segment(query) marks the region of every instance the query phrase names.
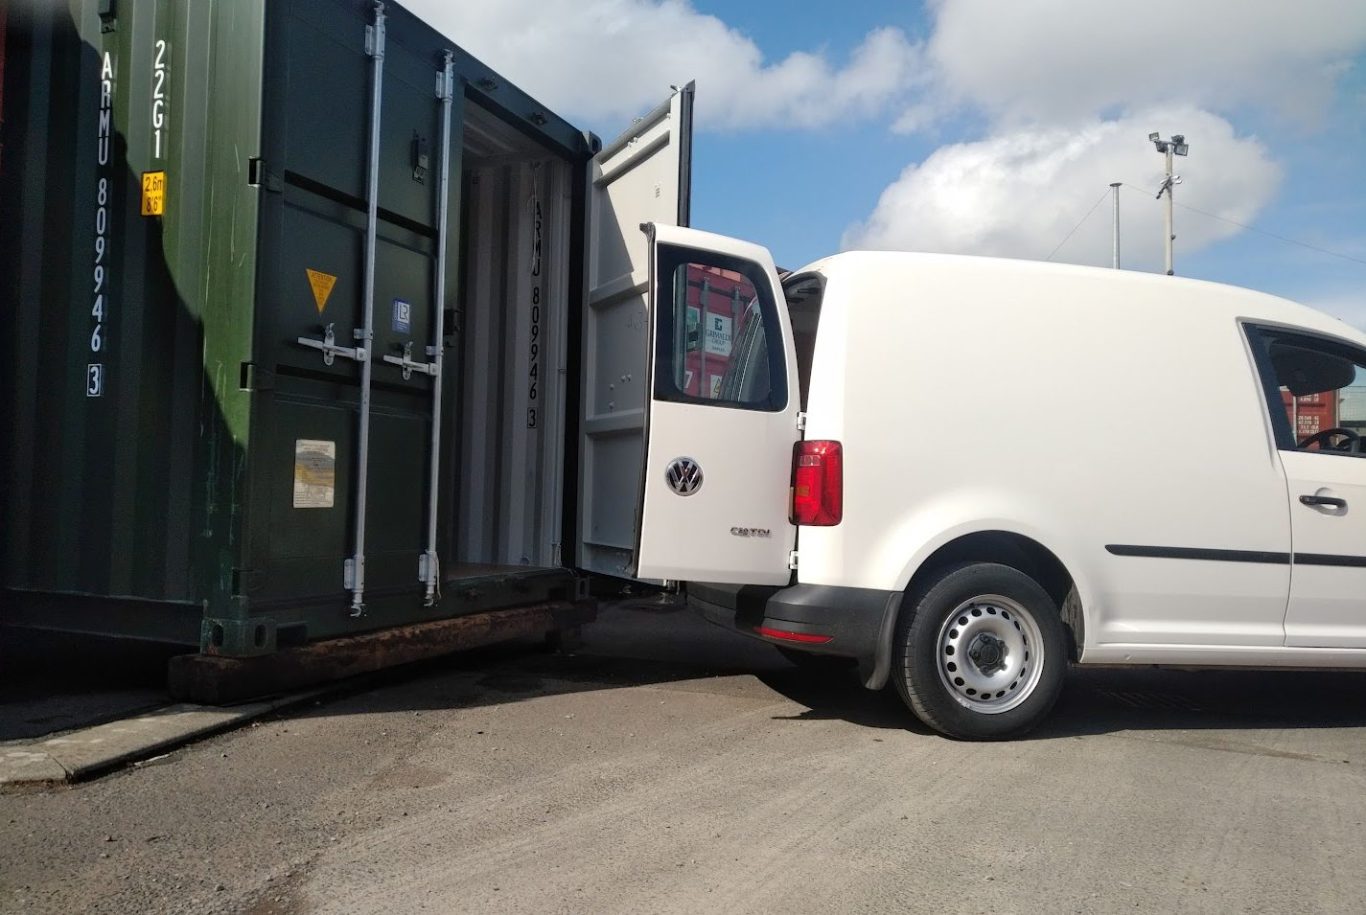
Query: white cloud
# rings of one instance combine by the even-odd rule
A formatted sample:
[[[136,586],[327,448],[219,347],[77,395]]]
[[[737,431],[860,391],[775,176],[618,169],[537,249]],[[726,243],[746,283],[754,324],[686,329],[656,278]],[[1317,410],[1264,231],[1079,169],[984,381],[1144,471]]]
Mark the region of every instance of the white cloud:
[[[670,86],[696,79],[699,98],[697,116],[701,125],[732,129],[822,126],[844,120],[874,116],[905,97],[923,78],[923,52],[897,28],[873,29],[844,63],[835,63],[821,50],[797,51],[778,61],[768,61],[754,41],[717,18],[699,13],[685,0],[492,0],[488,2],[451,2],[447,0],[408,0],[406,5],[468,51],[562,114],[602,125],[622,127],[666,97]]]
[[[883,193],[869,219],[845,233],[844,247],[963,253],[1043,259],[1049,255],[1115,180],[1133,183],[1142,191],[1125,191],[1121,198],[1122,240],[1124,266],[1153,269],[1161,264],[1162,208],[1153,197],[1163,175],[1163,159],[1144,138],[1153,129],[1168,135],[1175,124],[1192,137],[1192,156],[1176,160],[1185,182],[1177,187],[1177,201],[1237,222],[1249,223],[1276,191],[1281,171],[1257,139],[1237,136],[1227,120],[1195,108],[1160,109],[1113,121],[1092,120],[1073,126],[1008,130],[984,140],[941,147],[919,165],[910,165]],[[1065,262],[1109,265],[1111,256],[1111,209],[1106,199],[1053,258]],[[1215,241],[1237,233],[1237,226],[1176,208],[1177,259]]]
[[[1161,208],[1153,198],[1162,160],[1143,139],[1150,130],[1186,133],[1193,142],[1177,201],[1250,224],[1277,190],[1282,169],[1256,139],[1237,135],[1230,122],[1254,110],[1273,110],[1311,127],[1366,44],[1366,0],[1198,0],[929,0],[930,36],[916,43],[898,28],[874,28],[847,57],[815,46],[769,60],[754,39],[683,0],[406,0],[414,11],[563,115],[609,133],[663,99],[670,85],[697,79],[699,125],[722,129],[816,128],[859,119],[884,119],[894,134],[923,134],[984,116],[985,139],[943,146],[888,187],[867,219],[845,232],[844,244],[1045,258],[1113,179],[1145,187],[1123,197],[1125,264],[1155,269],[1161,262]],[[1110,239],[1107,203],[1056,254],[1058,260],[1108,264]],[[1226,222],[1177,209],[1177,259],[1240,230]]]
[[[943,94],[970,102],[1003,119],[1055,119],[1093,114],[1114,106],[1127,109],[1175,101],[1225,111],[1240,105],[1269,106],[1294,117],[1311,120],[1319,114],[1352,57],[1366,47],[1366,4],[1359,0],[1311,0],[1293,4],[1280,0],[1031,0],[938,0],[929,52]]]

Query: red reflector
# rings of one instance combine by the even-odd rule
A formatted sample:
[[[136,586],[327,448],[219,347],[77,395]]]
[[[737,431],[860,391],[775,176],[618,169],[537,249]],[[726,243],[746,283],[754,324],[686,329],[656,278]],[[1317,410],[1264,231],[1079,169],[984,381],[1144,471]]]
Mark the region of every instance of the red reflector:
[[[754,629],[757,633],[764,636],[793,642],[815,644],[824,644],[833,640],[832,636],[824,635],[792,632],[761,626]]]
[[[792,501],[790,519],[794,524],[813,526],[836,526],[842,521],[842,483],[843,473],[842,444],[836,441],[815,440],[798,442],[794,449],[792,488]]]

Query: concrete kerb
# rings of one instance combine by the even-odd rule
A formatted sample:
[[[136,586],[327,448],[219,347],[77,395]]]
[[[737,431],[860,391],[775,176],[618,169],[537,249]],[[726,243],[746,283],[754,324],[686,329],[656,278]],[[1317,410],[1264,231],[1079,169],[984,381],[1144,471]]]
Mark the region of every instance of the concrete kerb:
[[[139,715],[54,736],[0,746],[0,788],[31,787],[83,781],[124,765],[151,757],[208,736],[226,731],[271,712],[302,703],[336,691],[340,684],[301,692],[227,708],[189,704],[176,704]]]

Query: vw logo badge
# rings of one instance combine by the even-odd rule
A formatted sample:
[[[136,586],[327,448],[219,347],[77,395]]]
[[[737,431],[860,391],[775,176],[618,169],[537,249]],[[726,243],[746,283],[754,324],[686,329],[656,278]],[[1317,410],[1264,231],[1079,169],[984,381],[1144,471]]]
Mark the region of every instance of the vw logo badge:
[[[666,469],[666,480],[670,488],[680,496],[689,496],[697,492],[703,484],[703,475],[701,467],[694,459],[687,457],[681,457],[673,460]]]

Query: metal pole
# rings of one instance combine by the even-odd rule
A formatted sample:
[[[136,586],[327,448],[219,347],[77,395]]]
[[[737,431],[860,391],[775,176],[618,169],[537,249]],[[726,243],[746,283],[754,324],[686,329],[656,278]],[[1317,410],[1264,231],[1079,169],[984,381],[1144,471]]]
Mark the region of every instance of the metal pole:
[[[444,307],[446,291],[446,264],[448,243],[448,211],[451,121],[454,85],[453,53],[447,50],[437,92],[442,105],[441,148],[442,165],[438,185],[438,223],[433,342],[429,350],[431,361],[430,371],[433,386],[431,437],[429,461],[429,499],[427,521],[427,542],[426,561],[423,569],[425,585],[425,606],[434,605],[439,575],[437,544],[442,413],[442,370],[444,350]]]
[[[1165,266],[1167,275],[1173,275],[1173,242],[1175,237],[1173,231],[1173,195],[1174,191],[1173,174],[1173,144],[1168,141],[1165,151],[1166,172],[1165,235]]]
[[[1119,192],[1121,182],[1110,183],[1113,197],[1113,240],[1112,263],[1113,269],[1121,269],[1120,248],[1120,225]]]
[[[368,481],[368,451],[373,363],[371,358],[374,336],[375,264],[376,258],[377,210],[379,186],[380,131],[385,33],[385,4],[380,0],[374,0],[375,22],[369,30],[368,50],[372,59],[372,86],[367,191],[368,201],[365,255],[364,329],[360,336],[363,353],[361,360],[362,371],[360,397],[355,515],[354,549],[349,576],[352,595],[350,615],[354,618],[364,615],[366,513]]]

